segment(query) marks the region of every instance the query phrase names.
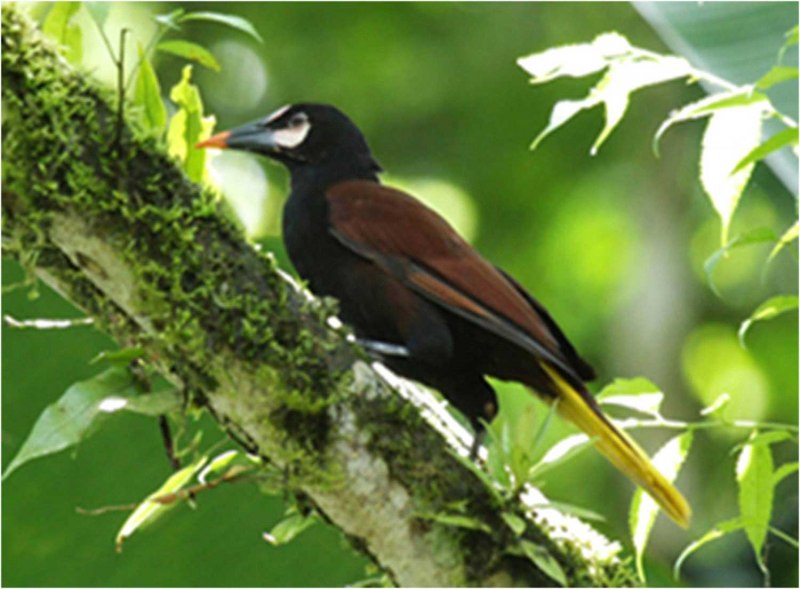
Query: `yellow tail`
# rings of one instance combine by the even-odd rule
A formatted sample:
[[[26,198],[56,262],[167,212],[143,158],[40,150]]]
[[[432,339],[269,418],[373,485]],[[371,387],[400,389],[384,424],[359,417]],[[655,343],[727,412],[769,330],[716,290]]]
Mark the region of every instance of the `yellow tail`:
[[[575,424],[591,438],[595,438],[595,447],[620,471],[650,494],[666,513],[681,527],[687,528],[691,515],[691,510],[687,502],[680,492],[656,470],[643,450],[629,437],[622,431],[616,428],[610,421],[591,405],[553,369],[542,363],[543,368],[559,390],[558,410],[561,415]]]

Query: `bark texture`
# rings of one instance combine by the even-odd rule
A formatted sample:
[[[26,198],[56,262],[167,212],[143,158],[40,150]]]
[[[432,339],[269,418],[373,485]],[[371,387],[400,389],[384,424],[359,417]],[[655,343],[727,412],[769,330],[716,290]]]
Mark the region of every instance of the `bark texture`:
[[[619,548],[582,523],[551,508],[530,508],[546,500],[532,488],[521,498],[506,499],[457,454],[465,448],[465,436],[425,393],[377,372],[364,353],[346,340],[346,331],[328,326],[336,305],[301,293],[276,267],[273,259],[248,244],[208,191],[188,181],[159,144],[126,125],[118,142],[113,95],[67,64],[14,5],[2,5],[3,194],[3,251],[94,318],[97,325],[125,346],[142,346],[151,365],[205,406],[242,446],[284,470],[292,490],[304,494],[328,521],[343,530],[355,548],[369,555],[400,586],[539,586],[556,584],[561,570],[568,585],[623,585],[633,583],[631,569],[617,558]]]

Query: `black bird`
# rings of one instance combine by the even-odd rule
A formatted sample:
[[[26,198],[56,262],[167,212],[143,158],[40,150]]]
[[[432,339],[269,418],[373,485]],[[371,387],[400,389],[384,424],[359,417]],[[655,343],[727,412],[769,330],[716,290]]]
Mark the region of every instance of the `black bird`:
[[[381,184],[377,175],[381,170],[356,124],[334,106],[306,103],[283,107],[264,119],[216,135],[196,146],[238,149],[262,155],[286,165],[291,175],[291,191],[283,213],[283,235],[290,260],[315,293],[339,299],[341,319],[397,373],[436,388],[480,430],[480,418],[490,419],[496,411],[496,395],[485,376],[521,382],[550,403],[557,401],[559,413],[585,431],[611,463],[648,492],[677,524],[687,526],[691,510],[682,495],[655,469],[639,446],[607,419],[583,383],[594,378],[594,371],[578,354],[546,310],[512,278],[479,255],[442,217],[409,195]]]

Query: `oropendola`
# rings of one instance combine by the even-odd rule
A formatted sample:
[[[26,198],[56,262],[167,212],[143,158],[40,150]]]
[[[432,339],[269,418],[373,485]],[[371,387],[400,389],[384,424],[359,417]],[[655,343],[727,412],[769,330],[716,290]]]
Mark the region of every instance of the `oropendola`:
[[[196,147],[232,148],[260,154],[285,165],[291,174],[291,192],[283,212],[283,237],[290,260],[315,293],[339,299],[341,319],[353,328],[357,337],[397,373],[437,389],[481,431],[481,419],[491,419],[496,411],[496,395],[485,376],[521,382],[550,403],[557,401],[557,411],[588,434],[599,451],[624,474],[647,491],[673,520],[686,527],[691,511],[683,496],[656,470],[640,447],[605,416],[583,383],[594,378],[594,371],[578,354],[546,310],[511,277],[481,257],[443,218],[408,194],[381,184],[377,175],[381,170],[356,124],[334,106],[307,103],[285,106],[265,118],[201,141]]]

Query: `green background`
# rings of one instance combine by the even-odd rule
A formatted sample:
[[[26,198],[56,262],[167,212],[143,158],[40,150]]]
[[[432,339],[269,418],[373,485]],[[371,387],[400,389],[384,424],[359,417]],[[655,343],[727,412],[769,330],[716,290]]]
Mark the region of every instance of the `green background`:
[[[622,124],[594,158],[587,153],[603,122],[600,111],[583,114],[546,139],[535,153],[527,149],[558,99],[583,97],[593,80],[564,80],[532,87],[515,59],[553,45],[587,41],[603,31],[617,30],[640,47],[667,52],[665,44],[632,5],[591,3],[214,4],[120,3],[111,6],[107,27],[112,40],[123,23],[144,43],[153,31],[152,17],[181,6],[189,10],[213,10],[247,16],[264,39],[263,46],[236,31],[209,24],[187,24],[181,36],[207,46],[222,63],[222,73],[194,69],[208,111],[222,130],[264,115],[287,102],[308,101],[336,103],[360,125],[386,172],[385,181],[411,189],[450,218],[486,257],[505,268],[542,301],[599,374],[598,387],[617,377],[647,376],[666,392],[665,413],[674,418],[697,419],[699,410],[722,392],[729,392],[733,417],[797,423],[797,317],[790,314],[754,327],[745,350],[735,340],[739,322],[770,294],[797,292],[797,259],[785,251],[759,280],[768,245],[738,250],[720,264],[716,274],[722,300],[709,290],[701,264],[718,247],[719,224],[697,181],[701,123],[685,124],[668,131],[657,159],[649,148],[652,135],[671,109],[703,96],[701,89],[676,82],[637,93]],[[93,517],[77,514],[76,509],[135,502],[156,488],[170,472],[155,422],[142,416],[115,415],[79,448],[26,465],[2,484],[2,584],[8,586],[283,586],[344,585],[365,577],[366,560],[353,552],[335,529],[318,524],[286,546],[272,547],[260,538],[284,513],[284,499],[262,495],[253,485],[230,485],[199,496],[196,510],[183,506],[127,543],[122,554],[114,553],[113,537],[126,516],[118,512]],[[88,360],[115,344],[87,326],[65,331],[15,330],[2,325],[2,447],[4,468],[19,448],[40,412],[73,383],[99,372]],[[669,571],[679,551],[717,522],[737,515],[733,446],[745,431],[715,430],[698,435],[679,483],[696,511],[691,529],[683,532],[665,520],[657,523],[647,561],[651,584],[674,585]],[[632,488],[596,454],[587,452],[545,477],[545,491],[550,497],[597,511],[607,518],[596,527],[630,547],[626,516]],[[245,155],[223,155],[213,165],[225,191],[244,200],[253,237],[287,264],[276,227],[288,180],[283,170]],[[686,563],[684,582],[692,585],[754,585],[762,582],[743,533],[710,544]],[[783,232],[796,216],[796,201],[766,167],[760,165],[735,217],[732,234],[760,225]],[[23,288],[3,295],[3,313],[19,318],[79,316],[76,311],[41,284],[36,298]],[[770,536],[768,558],[774,585],[797,586],[797,552]],[[797,478],[792,476],[777,489],[772,523],[797,538]],[[114,68],[83,13],[85,63],[99,79],[111,81]],[[784,32],[797,22],[797,4],[767,5],[772,20],[786,24],[765,41],[776,55]],[[160,55],[154,63],[165,94],[180,78],[181,59]],[[3,258],[4,286],[25,278],[16,262]],[[635,434],[651,452],[668,437],[666,432]],[[501,384],[506,403],[526,403],[523,390]],[[775,445],[776,464],[796,459],[796,447]],[[201,420],[207,446],[222,437],[213,422]],[[572,431],[561,424],[550,433],[554,439]]]

